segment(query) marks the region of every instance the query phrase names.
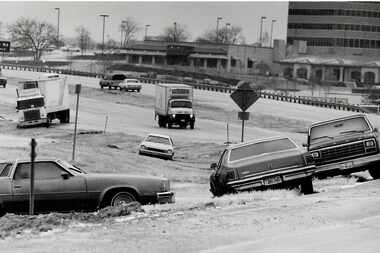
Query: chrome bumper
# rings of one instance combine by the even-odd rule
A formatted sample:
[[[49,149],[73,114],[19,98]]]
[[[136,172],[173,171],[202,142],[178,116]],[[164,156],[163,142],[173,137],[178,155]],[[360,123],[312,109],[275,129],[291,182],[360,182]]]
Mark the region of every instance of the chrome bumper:
[[[316,173],[329,171],[330,170],[347,170],[365,166],[371,163],[376,162],[380,162],[380,153],[378,154],[372,155],[364,157],[350,159],[348,160],[322,165],[317,166],[316,171]]]
[[[170,157],[174,156],[174,153],[170,153],[162,152],[155,151],[144,149],[139,149],[140,153],[145,154],[159,156],[166,157],[170,158]]]
[[[41,118],[43,119],[34,120],[19,122],[17,124],[18,127],[22,127],[36,125],[47,123],[47,118]]]
[[[167,192],[163,192],[157,193],[157,203],[162,204],[171,203],[175,203],[175,197],[174,192],[169,191]]]

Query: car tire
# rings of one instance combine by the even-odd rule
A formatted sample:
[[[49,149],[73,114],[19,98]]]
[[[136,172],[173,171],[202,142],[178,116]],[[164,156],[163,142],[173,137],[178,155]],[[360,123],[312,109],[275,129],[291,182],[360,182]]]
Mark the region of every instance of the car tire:
[[[195,121],[191,121],[190,124],[190,129],[194,129],[194,127]]]
[[[310,177],[305,179],[304,180],[300,185],[300,192],[306,195],[314,193],[313,183],[312,182],[312,178]]]
[[[123,191],[116,193],[111,199],[111,203],[110,201],[111,206],[118,206],[128,204],[136,201],[136,199],[134,195],[128,192]]]
[[[377,167],[379,166],[375,166],[369,169],[368,170],[369,173],[374,180],[380,179],[380,168]]]

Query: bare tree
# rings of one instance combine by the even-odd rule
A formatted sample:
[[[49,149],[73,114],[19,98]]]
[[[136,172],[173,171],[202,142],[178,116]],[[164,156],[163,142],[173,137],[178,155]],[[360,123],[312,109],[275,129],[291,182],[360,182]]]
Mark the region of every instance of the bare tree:
[[[42,51],[54,43],[56,35],[56,31],[53,25],[45,22],[40,22],[34,19],[30,19],[21,17],[8,27],[8,31],[11,37],[11,41],[17,45],[23,47],[32,49],[34,53],[34,61],[39,61],[41,57]]]
[[[121,22],[120,26],[120,30],[123,35],[123,41],[122,46],[127,46],[130,41],[135,37],[136,33],[140,31],[141,29],[140,25],[132,18],[128,17],[127,17]]]
[[[215,42],[226,44],[243,44],[245,43],[245,39],[242,33],[242,28],[238,26],[232,26],[230,27],[225,27],[218,29],[218,36],[216,36],[217,34],[216,29],[207,30],[203,35],[197,38],[198,43],[199,42],[212,42],[217,43]]]
[[[165,28],[162,35],[160,36],[164,39],[163,40],[170,42],[175,42],[186,41],[189,39],[190,35],[185,26],[178,24],[180,23],[176,23],[172,26],[169,26]]]
[[[90,33],[86,28],[82,26],[78,26],[75,30],[77,34],[76,41],[81,51],[82,56],[85,51],[90,48],[91,40]]]

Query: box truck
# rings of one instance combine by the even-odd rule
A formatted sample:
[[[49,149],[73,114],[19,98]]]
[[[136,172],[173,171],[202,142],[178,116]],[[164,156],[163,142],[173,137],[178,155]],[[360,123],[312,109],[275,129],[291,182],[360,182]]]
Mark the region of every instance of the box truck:
[[[19,87],[16,89],[17,95],[18,127],[22,127],[43,124],[49,126],[53,119],[58,119],[62,123],[70,123],[70,111],[69,107],[70,101],[67,82],[66,84],[66,77],[54,77],[52,78],[42,79],[20,82]]]
[[[155,118],[158,119],[158,125],[161,127],[166,127],[170,128],[174,125],[177,125],[183,128],[185,128],[189,125],[191,129],[194,129],[195,118],[195,114],[193,110],[193,87],[183,84],[156,84],[155,97]]]

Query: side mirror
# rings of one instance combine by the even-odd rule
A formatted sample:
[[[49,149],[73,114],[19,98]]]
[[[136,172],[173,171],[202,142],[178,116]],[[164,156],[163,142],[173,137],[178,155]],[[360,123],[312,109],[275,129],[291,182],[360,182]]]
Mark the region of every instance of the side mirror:
[[[378,132],[378,128],[374,128],[373,131],[373,132],[377,133]]]
[[[61,176],[63,179],[64,180],[65,180],[69,179],[71,175],[67,173],[62,173]]]
[[[216,163],[212,163],[210,166],[210,169],[215,170],[217,168],[217,164]]]

